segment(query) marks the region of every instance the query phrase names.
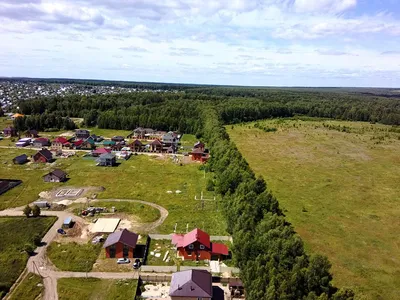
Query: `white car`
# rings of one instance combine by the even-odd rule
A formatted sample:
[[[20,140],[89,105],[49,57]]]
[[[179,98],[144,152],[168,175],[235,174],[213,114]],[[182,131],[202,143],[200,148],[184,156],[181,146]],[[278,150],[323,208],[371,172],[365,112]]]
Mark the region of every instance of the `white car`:
[[[130,263],[130,260],[127,258],[120,258],[117,260],[117,264],[126,264]]]

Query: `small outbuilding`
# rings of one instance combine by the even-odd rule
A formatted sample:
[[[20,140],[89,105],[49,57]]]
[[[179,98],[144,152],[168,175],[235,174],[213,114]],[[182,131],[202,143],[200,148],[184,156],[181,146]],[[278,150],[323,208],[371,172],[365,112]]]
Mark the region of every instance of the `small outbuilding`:
[[[115,232],[109,235],[103,246],[105,249],[107,259],[108,258],[133,258],[138,238],[138,235],[124,228],[123,230]]]
[[[67,179],[67,173],[59,169],[55,169],[55,170],[43,176],[44,181],[47,182],[65,182]]]
[[[27,161],[28,163],[28,156],[25,154],[18,156],[13,159],[13,163],[16,164],[17,164],[21,165],[26,163]]]
[[[30,129],[31,130],[27,130],[25,133],[25,136],[29,138],[37,138],[38,136],[38,131],[34,129]]]
[[[68,217],[64,220],[63,225],[62,227],[65,228],[69,228],[73,227],[73,221],[72,217]]]

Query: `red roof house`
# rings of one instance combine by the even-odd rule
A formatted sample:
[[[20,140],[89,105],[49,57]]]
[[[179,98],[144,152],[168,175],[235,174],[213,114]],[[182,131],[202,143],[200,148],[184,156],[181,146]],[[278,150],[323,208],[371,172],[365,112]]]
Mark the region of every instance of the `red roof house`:
[[[209,154],[204,152],[204,150],[200,148],[194,148],[192,152],[190,153],[193,161],[199,161],[204,163],[205,162],[209,159]]]
[[[56,137],[58,138],[54,139],[51,145],[51,149],[54,150],[62,150],[64,148],[69,148],[71,145],[68,140],[64,137]]]
[[[109,235],[105,242],[103,246],[105,249],[107,258],[134,258],[134,252],[138,238],[138,235],[124,228],[123,230],[115,232]]]
[[[227,246],[223,244],[215,243],[211,243],[209,234],[197,228],[186,234],[174,234],[172,237],[172,242],[177,248],[178,256],[182,257],[185,260],[200,260],[221,259],[229,254]]]
[[[92,155],[97,157],[98,156],[103,155],[101,154],[111,153],[111,149],[103,148],[99,148],[97,149],[93,151],[92,150]]]

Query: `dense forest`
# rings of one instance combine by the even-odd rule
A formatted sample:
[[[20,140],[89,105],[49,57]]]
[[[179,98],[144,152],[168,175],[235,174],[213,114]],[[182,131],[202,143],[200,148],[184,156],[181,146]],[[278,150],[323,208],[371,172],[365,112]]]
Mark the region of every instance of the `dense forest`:
[[[267,189],[267,183],[261,178],[256,177],[225,131],[224,125],[267,118],[293,117],[297,115],[358,121],[379,122],[395,126],[400,125],[400,97],[389,97],[350,91],[299,89],[278,89],[194,87],[177,93],[139,93],[103,96],[99,95],[87,97],[77,96],[36,99],[19,103],[20,112],[29,116],[20,120],[18,126],[30,127],[34,123],[42,128],[47,126],[68,127],[70,117],[79,117],[84,119],[84,126],[97,126],[101,128],[126,129],[133,129],[138,126],[151,127],[162,130],[176,130],[187,133],[193,133],[207,142],[212,154],[206,169],[213,174],[213,179],[209,184],[222,196],[228,232],[233,236],[235,242],[233,249],[235,263],[241,270],[241,277],[245,285],[248,300],[277,299],[353,299],[355,293],[346,289],[339,290],[332,285],[331,266],[327,258],[319,255],[307,256],[301,239],[286,220],[277,200]],[[53,121],[46,122],[51,117]]]

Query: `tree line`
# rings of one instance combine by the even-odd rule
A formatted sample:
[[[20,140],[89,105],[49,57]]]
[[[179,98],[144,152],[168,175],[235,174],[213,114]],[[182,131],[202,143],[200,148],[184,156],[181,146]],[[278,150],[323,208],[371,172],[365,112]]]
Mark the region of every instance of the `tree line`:
[[[37,114],[29,116],[19,117],[13,120],[13,124],[18,132],[22,132],[27,130],[32,129],[43,131],[73,130],[77,128],[76,124],[69,118],[56,113],[45,113],[41,114]]]

